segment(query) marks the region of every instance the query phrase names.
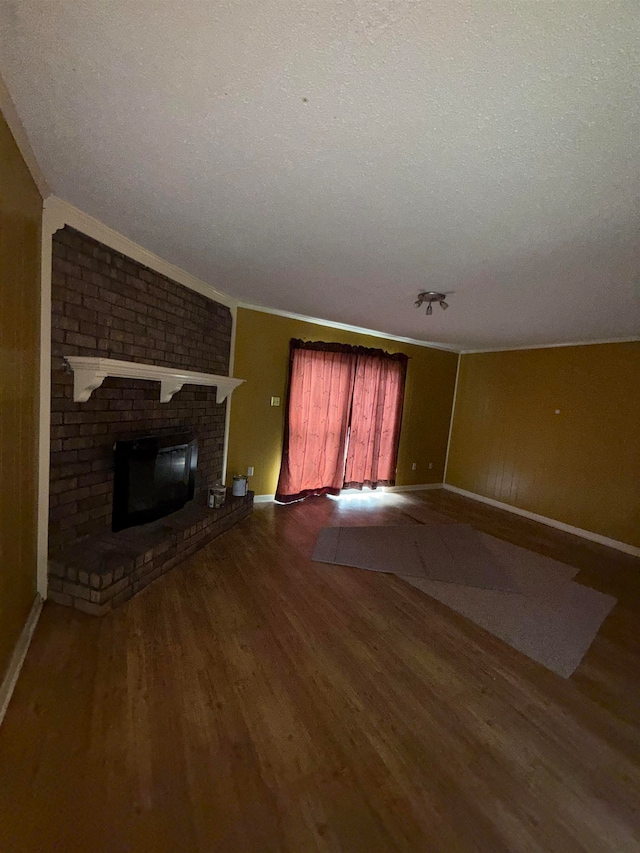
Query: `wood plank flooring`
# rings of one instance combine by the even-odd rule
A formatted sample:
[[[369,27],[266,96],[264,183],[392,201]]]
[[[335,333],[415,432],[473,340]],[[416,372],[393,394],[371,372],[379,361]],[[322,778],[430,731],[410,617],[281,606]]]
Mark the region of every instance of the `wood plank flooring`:
[[[320,497],[287,508],[261,504],[250,517],[113,614],[99,620],[47,603],[0,734],[0,851],[118,851],[256,851],[336,851],[372,853],[394,851],[545,851],[640,851],[640,561],[443,490],[338,501]],[[332,525],[417,523],[430,517],[461,521],[579,567],[577,580],[620,598],[580,667],[568,681],[559,678],[394,576],[314,563],[309,559],[320,527]]]

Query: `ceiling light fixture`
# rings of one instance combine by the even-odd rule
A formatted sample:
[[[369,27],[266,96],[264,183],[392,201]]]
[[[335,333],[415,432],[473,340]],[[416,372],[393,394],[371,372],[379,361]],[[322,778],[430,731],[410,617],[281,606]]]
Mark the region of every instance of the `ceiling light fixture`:
[[[433,312],[432,305],[435,302],[439,303],[442,309],[446,310],[449,306],[445,299],[446,294],[432,291],[424,291],[419,293],[415,305],[417,307],[421,307],[423,303],[427,303],[426,314],[430,316]]]

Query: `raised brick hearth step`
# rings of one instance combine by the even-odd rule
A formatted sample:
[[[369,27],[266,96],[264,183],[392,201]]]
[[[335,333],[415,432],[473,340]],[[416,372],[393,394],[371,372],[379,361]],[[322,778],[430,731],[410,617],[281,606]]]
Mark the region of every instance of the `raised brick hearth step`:
[[[82,539],[53,553],[49,561],[49,598],[56,603],[73,607],[92,615],[102,615],[126,601],[149,584],[251,513],[253,505],[253,493],[249,492],[247,496],[239,497],[228,495],[224,507],[217,509],[191,503],[182,509],[155,522],[114,533],[106,533]]]

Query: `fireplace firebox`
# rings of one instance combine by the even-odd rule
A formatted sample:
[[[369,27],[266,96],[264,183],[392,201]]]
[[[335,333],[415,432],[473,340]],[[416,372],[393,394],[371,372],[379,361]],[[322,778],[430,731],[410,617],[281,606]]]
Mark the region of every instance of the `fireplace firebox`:
[[[130,527],[148,523],[178,510],[194,497],[195,475],[197,464],[197,439],[184,435],[152,436],[123,441],[116,441],[115,446],[112,528],[114,532]]]

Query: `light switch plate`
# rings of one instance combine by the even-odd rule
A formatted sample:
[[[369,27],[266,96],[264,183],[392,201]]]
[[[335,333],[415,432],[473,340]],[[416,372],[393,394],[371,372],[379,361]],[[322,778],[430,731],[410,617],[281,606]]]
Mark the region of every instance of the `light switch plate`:
[[[280,406],[280,397],[276,396],[272,396],[270,400],[270,404],[273,408],[274,407]]]

